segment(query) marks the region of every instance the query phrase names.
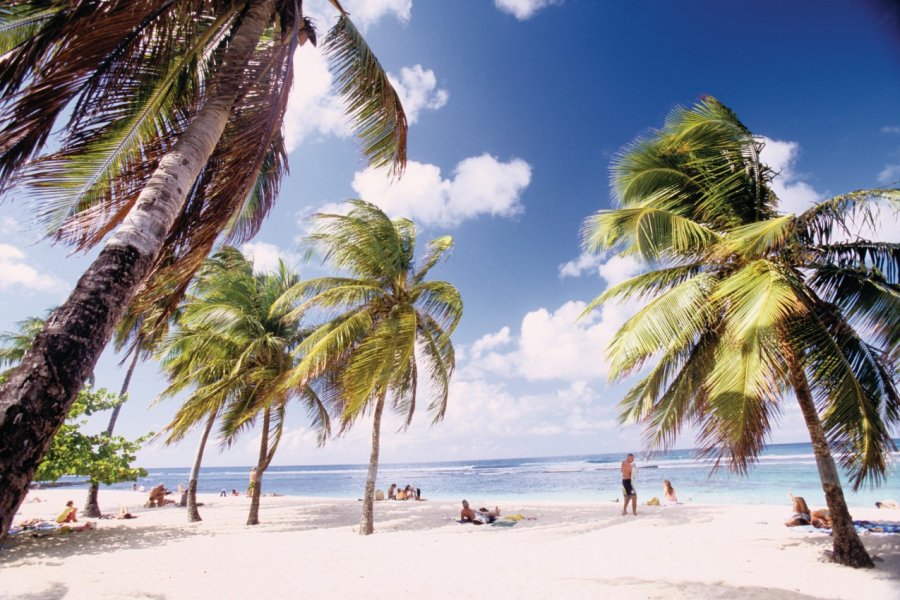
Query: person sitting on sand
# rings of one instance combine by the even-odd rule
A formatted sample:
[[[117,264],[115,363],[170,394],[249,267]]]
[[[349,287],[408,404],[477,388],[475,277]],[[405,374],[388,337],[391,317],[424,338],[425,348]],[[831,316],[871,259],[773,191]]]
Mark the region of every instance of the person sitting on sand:
[[[398,500],[406,500],[406,492],[402,489],[398,488],[395,493],[395,499]]]
[[[817,528],[831,528],[831,521],[829,511],[826,509],[811,511],[808,506],[803,497],[795,496],[791,494],[792,504],[792,514],[790,519],[784,523],[786,526],[791,527],[796,526],[811,525]]]
[[[396,483],[392,483],[389,488],[388,490],[388,494],[387,496],[389,500],[393,500],[396,499],[396,495],[395,491],[397,487]]]
[[[240,496],[240,494],[236,489],[232,489],[231,494],[233,496]]]
[[[165,503],[165,485],[162,482],[150,490],[148,500],[148,507],[162,507]]]
[[[74,502],[70,500],[66,502],[66,506],[62,512],[56,517],[56,522],[62,524],[62,523],[77,522],[76,514],[77,510],[74,506]]]
[[[462,502],[462,509],[460,515],[460,522],[470,522],[476,525],[493,523],[500,515],[501,510],[497,506],[492,512],[485,508],[481,508],[477,511],[472,510],[465,498]]]
[[[678,503],[677,496],[674,488],[669,480],[664,480],[664,500],[666,505],[677,505]]]

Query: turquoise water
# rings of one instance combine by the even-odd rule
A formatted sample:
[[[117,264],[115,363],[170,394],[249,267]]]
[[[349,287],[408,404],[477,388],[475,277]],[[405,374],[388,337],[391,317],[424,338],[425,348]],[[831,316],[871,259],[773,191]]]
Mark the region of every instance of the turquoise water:
[[[385,490],[392,482],[404,486],[408,483],[420,488],[424,498],[455,500],[465,497],[477,502],[493,502],[522,500],[596,502],[616,499],[620,493],[619,465],[624,453],[576,456],[397,464],[382,464],[379,470],[378,487]],[[653,496],[662,497],[662,481],[668,478],[675,487],[680,500],[711,504],[786,504],[788,492],[804,496],[810,504],[825,505],[810,444],[770,445],[747,476],[739,476],[722,469],[710,474],[711,463],[698,460],[693,450],[679,450],[660,456],[637,458],[638,470],[635,485],[641,502]],[[263,492],[305,496],[357,498],[362,495],[367,469],[365,465],[329,465],[325,466],[271,466],[264,476]],[[200,492],[218,492],[222,489],[243,491],[247,487],[249,467],[218,467],[203,469],[199,483]],[[845,483],[845,493],[849,506],[872,506],[875,500],[889,498],[900,500],[900,483],[894,463],[885,483],[878,488],[853,492]],[[149,476],[138,483],[147,487],[162,482],[171,488],[187,481],[189,468],[149,469]],[[121,484],[112,487],[127,488],[131,484]]]

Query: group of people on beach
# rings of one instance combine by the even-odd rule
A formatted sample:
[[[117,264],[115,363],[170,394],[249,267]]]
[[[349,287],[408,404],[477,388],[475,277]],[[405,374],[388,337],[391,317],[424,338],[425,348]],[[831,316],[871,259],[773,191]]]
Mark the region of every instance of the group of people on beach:
[[[421,500],[421,490],[409,484],[404,488],[399,488],[396,483],[392,483],[388,490],[387,499],[390,500]]]
[[[635,474],[636,468],[634,464],[635,458],[634,454],[629,453],[626,458],[622,461],[620,466],[622,477],[622,489],[624,498],[623,515],[627,514],[629,502],[632,506],[632,513],[636,516],[637,496],[637,492],[633,484],[633,478]],[[667,505],[675,505],[679,504],[675,489],[669,480],[664,480],[663,485],[663,502]],[[659,499],[653,498],[647,504],[659,505]]]

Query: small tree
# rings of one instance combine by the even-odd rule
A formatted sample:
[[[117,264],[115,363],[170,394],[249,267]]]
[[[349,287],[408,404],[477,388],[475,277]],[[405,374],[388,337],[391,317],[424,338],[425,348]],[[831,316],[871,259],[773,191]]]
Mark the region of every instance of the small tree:
[[[92,434],[85,433],[83,429],[92,414],[113,409],[122,402],[122,398],[102,388],[95,390],[87,385],[81,391],[73,404],[66,421],[57,432],[43,461],[39,464],[34,479],[38,481],[55,481],[66,475],[86,476],[92,484],[111,484],[124,481],[134,481],[148,473],[142,468],[132,466],[137,452],[150,435],[146,435],[132,441],[120,436],[111,436],[103,432]]]

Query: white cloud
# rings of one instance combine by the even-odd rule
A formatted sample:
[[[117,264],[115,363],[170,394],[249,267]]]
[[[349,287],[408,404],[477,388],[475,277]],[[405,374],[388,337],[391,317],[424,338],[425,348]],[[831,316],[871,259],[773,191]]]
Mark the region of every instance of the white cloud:
[[[641,267],[639,261],[632,256],[624,256],[614,255],[610,257],[603,253],[592,254],[583,252],[578,258],[559,266],[559,274],[561,278],[568,277],[578,277],[585,273],[595,273],[604,279],[609,286],[614,286],[640,273]]]
[[[243,254],[252,261],[256,272],[270,272],[276,270],[279,258],[289,265],[295,265],[298,261],[297,255],[283,250],[277,246],[266,242],[249,242],[242,245],[240,249]]]
[[[407,22],[411,19],[412,0],[342,0],[342,4],[350,15],[354,22],[361,27],[365,28],[376,23],[384,16],[392,15],[402,22]]]
[[[900,126],[883,126],[880,130],[881,133],[888,134],[900,134]]]
[[[0,289],[5,290],[12,289],[17,287],[32,291],[51,292],[59,291],[66,288],[66,283],[56,276],[39,273],[37,269],[27,263],[25,253],[14,246],[0,243]]]
[[[507,377],[518,376],[530,381],[588,381],[604,379],[608,373],[608,362],[605,357],[607,347],[615,333],[632,313],[635,307],[609,303],[599,308],[583,319],[579,319],[587,303],[570,300],[554,311],[542,307],[527,313],[522,320],[518,334],[513,336],[503,328],[500,332],[482,337],[473,345],[470,360],[460,368],[460,377],[474,379],[491,376]],[[500,349],[511,345],[507,351]]]
[[[356,173],[352,185],[360,198],[378,205],[391,216],[403,216],[425,225],[455,226],[467,220],[486,214],[503,217],[512,216],[524,211],[519,197],[531,180],[531,166],[523,160],[517,158],[504,163],[486,153],[480,156],[465,159],[457,165],[452,179],[442,179],[440,168],[435,165],[410,161],[402,178],[398,181],[391,180],[385,171],[370,168]]]
[[[410,124],[415,123],[421,110],[426,109],[436,110],[446,105],[449,96],[447,91],[443,89],[437,89],[437,79],[432,69],[425,69],[417,63],[414,67],[402,67],[399,78],[389,74],[389,79],[399,96]]]
[[[886,165],[883,170],[879,173],[878,178],[879,183],[886,185],[896,185],[900,180],[900,164],[896,164],[892,165]]]
[[[559,275],[561,278],[570,277],[578,277],[587,272],[595,272],[604,259],[604,255],[600,253],[582,253],[578,258],[559,266]]]
[[[4,217],[0,219],[0,233],[5,234],[10,234],[14,233],[18,231],[20,227],[18,222],[14,218],[10,217]]]
[[[296,51],[294,62],[294,74],[295,82],[289,98],[285,116],[285,143],[289,153],[309,137],[326,136],[349,137],[352,132],[345,117],[343,105],[338,97],[330,93],[332,82],[332,76],[320,51],[307,43]]]
[[[519,20],[526,20],[532,17],[535,13],[541,9],[549,6],[562,4],[562,0],[495,0],[495,6],[502,11],[512,15]]]
[[[798,142],[782,141],[764,137],[765,146],[760,154],[761,161],[780,174],[771,181],[771,186],[779,199],[779,209],[785,213],[801,213],[824,198],[808,184],[802,180],[802,176],[793,169],[800,152],[800,148]]]

